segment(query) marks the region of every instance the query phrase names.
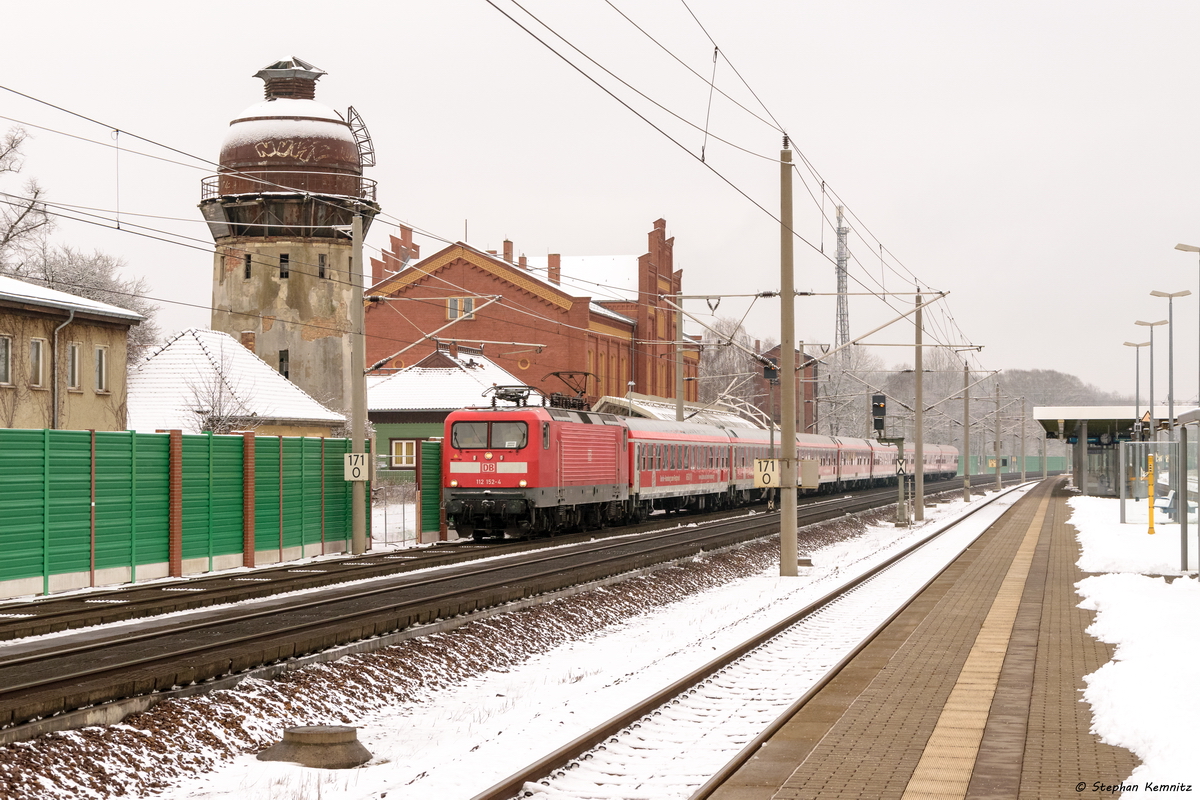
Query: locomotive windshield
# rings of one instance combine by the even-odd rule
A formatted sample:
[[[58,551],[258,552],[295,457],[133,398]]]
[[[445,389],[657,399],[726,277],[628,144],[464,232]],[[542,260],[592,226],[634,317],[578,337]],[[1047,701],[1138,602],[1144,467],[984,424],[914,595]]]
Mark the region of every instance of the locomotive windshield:
[[[526,422],[508,421],[491,422],[489,435],[489,423],[482,421],[454,422],[451,431],[452,446],[458,449],[520,449],[526,447],[528,431]]]

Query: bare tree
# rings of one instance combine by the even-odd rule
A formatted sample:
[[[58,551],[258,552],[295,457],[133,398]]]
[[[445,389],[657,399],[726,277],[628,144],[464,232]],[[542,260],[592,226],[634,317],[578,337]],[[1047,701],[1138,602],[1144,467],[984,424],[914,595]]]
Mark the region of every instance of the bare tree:
[[[52,229],[52,219],[47,215],[44,205],[44,189],[33,179],[28,179],[19,193],[0,192],[0,269],[19,257],[22,250],[38,236]],[[23,165],[22,147],[29,135],[22,129],[16,126],[8,130],[0,140],[0,178],[20,173]]]
[[[201,433],[228,434],[236,430],[256,430],[260,422],[257,409],[251,407],[252,393],[241,386],[232,368],[231,361],[223,352],[213,370],[204,370],[197,376],[186,381],[190,408],[196,415],[195,432]]]
[[[150,287],[144,278],[127,277],[121,273],[127,268],[123,259],[97,251],[87,254],[70,247],[52,245],[42,236],[36,236],[36,243],[25,242],[22,259],[0,265],[0,273],[32,283],[134,311],[147,319],[131,328],[128,339],[127,362],[132,364],[159,342],[160,332],[155,319],[158,307],[145,296]]]

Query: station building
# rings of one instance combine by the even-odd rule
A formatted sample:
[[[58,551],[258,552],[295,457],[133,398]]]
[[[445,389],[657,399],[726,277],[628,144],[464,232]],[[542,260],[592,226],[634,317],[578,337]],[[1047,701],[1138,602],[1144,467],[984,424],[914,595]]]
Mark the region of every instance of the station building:
[[[649,233],[647,251],[639,256],[515,256],[512,242],[506,241],[502,252],[485,252],[459,241],[423,259],[409,229],[402,227],[380,259],[372,259],[372,285],[367,294],[381,299],[368,304],[366,313],[367,363],[381,375],[415,364],[450,341],[481,348],[490,360],[525,383],[546,393],[580,394],[589,405],[603,396],[623,396],[630,392],[664,398],[675,398],[675,341],[685,341],[676,324],[676,312],[662,297],[682,293],[682,271],[673,268],[674,239],[666,235],[666,220],[658,219]],[[684,377],[698,377],[699,343],[684,344]],[[685,400],[697,399],[696,381],[685,381]],[[421,342],[430,332],[445,329]],[[413,341],[420,344],[400,353]]]

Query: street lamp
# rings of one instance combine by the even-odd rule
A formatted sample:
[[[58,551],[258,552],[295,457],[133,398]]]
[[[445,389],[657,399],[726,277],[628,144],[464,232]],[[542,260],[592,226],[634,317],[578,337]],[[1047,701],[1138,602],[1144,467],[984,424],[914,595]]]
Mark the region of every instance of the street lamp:
[[[1168,327],[1169,335],[1168,376],[1169,374],[1168,393],[1170,438],[1174,440],[1175,422],[1173,403],[1174,396],[1173,391],[1173,299],[1177,297],[1190,296],[1190,290],[1185,290],[1173,293],[1168,293],[1157,290],[1153,290],[1150,295],[1167,298],[1169,303],[1169,323]]]
[[[1176,250],[1187,252],[1192,252],[1200,254],[1200,247],[1180,243],[1175,246]],[[1200,370],[1198,370],[1198,378],[1200,378]],[[1198,403],[1200,403],[1200,395],[1198,395]],[[1200,393],[1200,388],[1198,388],[1198,393]]]
[[[1155,430],[1154,380],[1154,367],[1153,328],[1162,325],[1167,324],[1169,320],[1164,320],[1153,322],[1139,321],[1134,324],[1150,328],[1150,373],[1149,402],[1150,432],[1153,437]]]
[[[1137,440],[1141,441],[1140,387],[1140,348],[1147,346],[1151,343],[1149,341],[1140,343],[1124,342],[1125,346],[1135,347],[1135,424],[1138,434]]]

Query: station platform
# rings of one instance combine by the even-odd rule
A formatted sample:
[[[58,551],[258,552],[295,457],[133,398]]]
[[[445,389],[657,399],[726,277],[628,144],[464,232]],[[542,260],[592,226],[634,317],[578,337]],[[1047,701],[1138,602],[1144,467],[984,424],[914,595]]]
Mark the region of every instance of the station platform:
[[[801,798],[1078,798],[1078,784],[1118,784],[1138,763],[1131,752],[1104,744],[1090,732],[1090,707],[1081,701],[1084,677],[1111,659],[1111,648],[1084,633],[1095,613],[1080,609],[1073,585],[1086,576],[1076,566],[1080,550],[1068,521],[1066,478],[1050,478],[1031,490],[985,533],[711,797],[715,800],[791,800]]]

